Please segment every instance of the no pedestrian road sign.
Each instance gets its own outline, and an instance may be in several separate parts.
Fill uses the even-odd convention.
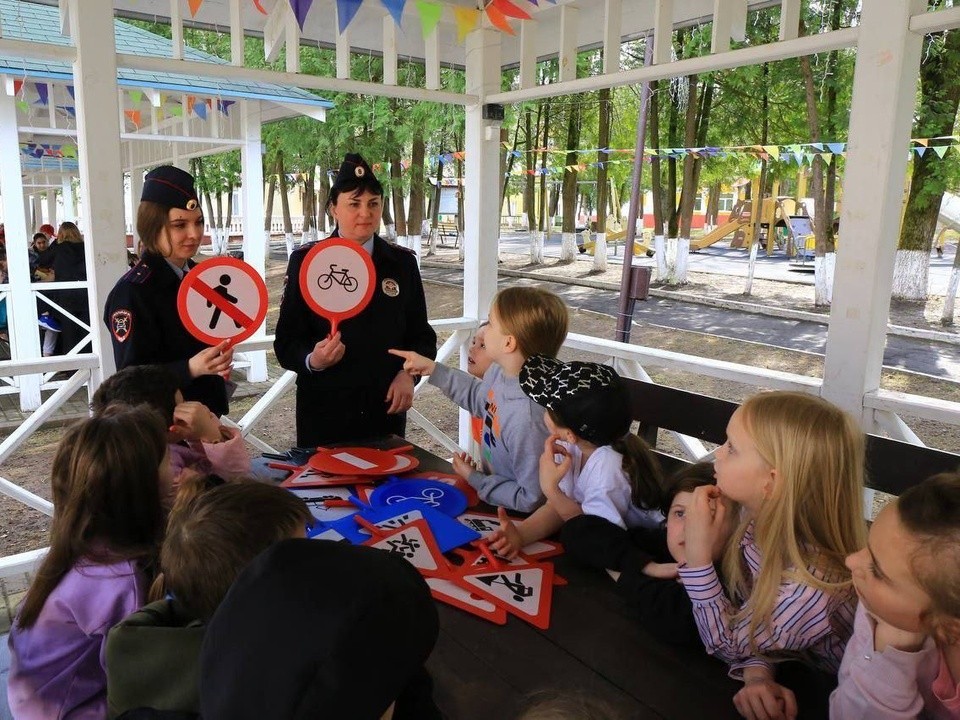
[[[228,339],[232,346],[250,337],[263,322],[268,306],[267,289],[263,279],[255,269],[243,261],[228,257],[207,260],[193,268],[185,277],[180,286],[177,301],[178,311],[185,328],[196,338],[211,345],[216,345]]]
[[[305,256],[300,272],[299,280],[301,292],[305,302],[313,311],[329,320],[331,325],[330,334],[336,334],[338,323],[360,313],[367,305],[372,297],[376,281],[376,272],[370,255],[356,242],[337,238],[320,241]]]

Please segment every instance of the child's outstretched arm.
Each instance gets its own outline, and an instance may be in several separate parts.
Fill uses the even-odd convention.
[[[563,526],[564,521],[548,503],[542,506],[526,519],[515,522],[508,517],[503,507],[498,508],[498,518],[501,526],[488,539],[491,549],[499,555],[508,559],[512,560],[524,546],[554,534]]]
[[[388,352],[393,355],[400,357],[404,360],[403,370],[412,375],[418,375],[425,376],[432,375],[436,366],[436,361],[412,351],[393,349],[389,349]]]

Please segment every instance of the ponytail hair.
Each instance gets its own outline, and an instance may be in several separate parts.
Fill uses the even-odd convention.
[[[626,433],[610,445],[623,456],[622,467],[629,480],[633,504],[643,509],[659,509],[664,501],[663,492],[664,480],[661,466],[650,446],[640,437],[632,433]]]

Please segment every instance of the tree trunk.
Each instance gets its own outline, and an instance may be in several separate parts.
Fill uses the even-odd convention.
[[[444,163],[443,162],[443,153],[441,149],[441,152],[438,156],[438,162],[437,177],[431,209],[431,222],[430,245],[427,255],[431,255],[435,251],[439,232],[438,228]],[[444,138],[441,137],[441,148],[443,147]]]
[[[678,237],[689,240],[693,211],[698,190],[695,186],[695,180],[694,171],[696,160],[693,153],[689,151],[684,155],[682,170],[682,184],[678,210]],[[684,126],[684,147],[691,148],[695,146],[697,136],[698,94],[699,84],[697,75],[689,75],[687,79],[688,90]]]
[[[528,231],[532,235],[537,229],[536,187],[534,170],[536,165],[536,155],[534,151],[536,147],[536,139],[531,122],[532,110],[528,107],[524,112],[525,120],[526,139],[525,170],[524,212],[527,216]],[[538,112],[536,127],[538,132],[540,116]]]
[[[894,272],[893,298],[920,301],[926,299],[929,258],[943,195],[951,173],[955,171],[955,163],[949,159],[943,159],[931,146],[921,155],[914,157],[909,193],[902,221]],[[960,98],[960,74],[956,70],[960,55],[960,30],[950,30],[943,36],[926,36],[924,60],[920,68],[921,97],[914,132],[921,137],[952,136]],[[948,141],[938,141],[941,145]]]
[[[941,316],[941,324],[944,326],[952,326],[954,323],[953,319],[955,303],[958,287],[960,284],[960,247],[958,247],[958,252],[955,254],[954,261],[949,279],[944,302],[944,307]]]
[[[653,211],[653,222],[654,248],[656,263],[656,275],[654,279],[659,282],[663,282],[667,280],[666,246],[664,234],[664,226],[665,222],[664,213],[665,201],[662,180],[661,162],[659,157],[660,149],[659,116],[660,109],[659,94],[659,81],[651,81],[649,124],[647,144],[655,152],[651,159],[651,188]]]
[[[284,234],[287,251],[288,259],[293,250],[293,233],[288,194],[288,186],[286,178],[282,151],[277,153],[277,171],[283,218]]]
[[[708,197],[706,207],[706,229],[711,232],[719,223],[718,219],[719,209],[719,202],[721,191],[721,183],[717,181],[710,185],[708,192]]]
[[[399,147],[391,151],[390,163],[391,191],[393,206],[395,224],[398,237],[405,237],[409,234],[408,229],[404,204],[404,198],[402,182],[401,161]]]
[[[580,103],[575,103],[570,106],[568,116],[567,149],[562,185],[563,212],[562,221],[562,237],[560,261],[573,261],[576,251],[576,236],[577,184],[579,157],[577,150],[579,145],[581,116]]]
[[[596,234],[594,240],[594,251],[593,270],[602,272],[607,269],[606,224],[608,197],[608,177],[607,164],[609,160],[609,154],[603,151],[608,148],[610,140],[611,93],[609,88],[602,88],[598,94],[598,146],[597,161],[598,165],[596,177],[597,198],[596,199],[597,213]]]
[[[317,193],[317,226],[318,232],[326,233],[327,227],[327,206],[330,188],[329,176],[324,169],[320,175]]]
[[[409,210],[408,225],[411,235],[422,234],[422,229],[424,214],[424,169],[425,145],[422,128],[418,127],[414,133],[412,142],[411,159],[409,170]]]
[[[271,231],[273,206],[276,189],[276,178],[272,175],[268,175],[267,180],[267,196],[265,208],[264,229],[268,235],[268,238]]]

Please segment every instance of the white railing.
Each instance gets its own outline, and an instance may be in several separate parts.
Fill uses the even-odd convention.
[[[752,388],[784,389],[820,394],[821,380],[817,378],[693,356],[571,333],[564,344],[567,349],[600,355],[627,377],[651,381],[648,369],[657,368],[686,372],[699,376],[737,382]],[[7,459],[82,386],[92,381],[92,370],[99,368],[99,359],[92,355],[77,355],[26,361],[0,361],[0,376],[15,378],[22,375],[51,374],[64,370],[77,370],[70,379],[61,383],[59,388],[9,436],[0,445],[0,466]],[[873,414],[876,423],[897,439],[922,444],[899,415],[903,414],[960,426],[960,403],[882,390],[865,395],[864,407]],[[240,429],[243,436],[261,451],[277,452],[269,445],[251,432],[283,395],[293,387],[297,374],[288,371],[282,374],[239,421],[224,420]],[[471,333],[478,324],[476,319],[460,317],[432,321],[434,329],[451,334],[438,350],[437,362],[445,362],[455,355],[466,353]],[[469,444],[466,435],[458,442],[439,429],[435,423],[414,409],[408,415],[409,420],[452,453]],[[52,503],[0,476],[0,492],[48,515],[52,514]],[[43,558],[43,549],[0,558],[0,577],[29,571]],[[689,460],[708,458],[713,454],[697,439],[673,433]],[[273,336],[249,339],[236,347],[240,357],[243,353],[272,349]],[[426,381],[420,381],[415,390],[416,395],[422,390]]]

